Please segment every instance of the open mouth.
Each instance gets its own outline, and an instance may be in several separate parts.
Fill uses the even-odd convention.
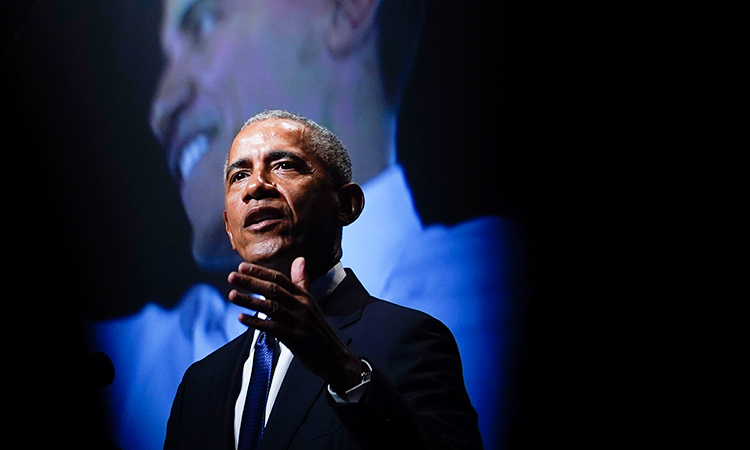
[[[199,134],[185,145],[180,153],[180,157],[178,161],[179,174],[182,180],[187,179],[190,175],[198,162],[203,158],[208,151],[210,146],[210,141],[208,135],[204,134]]]
[[[212,128],[201,128],[189,133],[177,133],[168,140],[168,162],[170,171],[180,186],[190,176],[198,164],[209,151],[216,135],[216,130]]]
[[[173,164],[173,169],[180,180],[184,180],[189,177],[199,161],[205,156],[209,149],[211,140],[208,133],[200,133],[192,138],[175,153],[177,157]]]
[[[243,224],[245,228],[256,231],[272,225],[285,218],[285,215],[283,211],[273,207],[265,206],[256,206],[251,209],[246,216]]]

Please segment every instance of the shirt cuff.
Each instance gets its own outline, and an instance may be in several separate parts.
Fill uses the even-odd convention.
[[[367,385],[371,379],[372,367],[365,359],[360,360],[368,367],[369,373],[360,384],[348,390],[343,394],[338,394],[331,389],[330,383],[327,387],[329,393],[337,404],[346,404],[357,403],[361,398]]]

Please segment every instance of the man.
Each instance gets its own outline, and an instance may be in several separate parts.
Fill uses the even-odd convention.
[[[330,128],[350,150],[355,169],[353,177],[363,188],[369,204],[358,219],[344,230],[342,262],[352,267],[373,295],[430,313],[451,328],[463,357],[467,388],[479,413],[485,445],[493,448],[503,389],[512,282],[509,277],[508,223],[497,217],[480,217],[449,227],[440,225],[424,226],[416,210],[404,172],[396,161],[396,129],[399,101],[419,40],[424,7],[421,1],[348,1],[320,0],[303,2],[232,0],[165,0],[161,31],[166,63],[153,104],[150,126],[167,150],[170,168],[180,187],[181,198],[193,232],[192,249],[196,263],[208,271],[225,273],[236,268],[240,260],[227,241],[223,221],[224,187],[219,178],[228,148],[244,119],[259,110],[279,107],[299,112]],[[136,315],[97,325],[93,335],[98,347],[112,357],[118,375],[109,392],[114,433],[122,448],[153,448],[160,443],[171,400],[185,368],[243,332],[236,306],[227,302],[216,285],[197,282],[172,310],[152,302]]]
[[[224,223],[232,246],[244,260],[227,278],[234,287],[228,298],[235,304],[258,312],[257,316],[242,313],[238,319],[250,328],[246,333],[190,367],[179,388],[170,417],[165,448],[266,448],[425,448],[481,448],[477,419],[464,388],[459,355],[451,334],[441,323],[422,313],[370,297],[351,271],[344,271],[340,263],[342,228],[356,221],[365,203],[360,187],[351,182],[351,170],[345,150],[332,133],[306,118],[282,111],[268,111],[251,118],[235,138],[226,162]],[[256,343],[278,338],[280,354],[263,390],[252,390],[263,362],[255,357],[260,350]],[[261,414],[259,428],[250,431],[245,424],[253,414]]]

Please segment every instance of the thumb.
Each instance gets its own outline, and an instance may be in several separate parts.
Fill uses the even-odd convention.
[[[306,270],[306,263],[304,257],[300,256],[295,259],[292,264],[291,269],[291,279],[293,283],[305,291],[309,291],[309,283],[308,276]]]

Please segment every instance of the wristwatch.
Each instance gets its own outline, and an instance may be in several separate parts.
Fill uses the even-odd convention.
[[[372,368],[370,364],[365,360],[364,359],[360,359],[362,363],[361,381],[360,382],[358,386],[360,386],[365,383],[370,381],[370,380],[372,376]]]

